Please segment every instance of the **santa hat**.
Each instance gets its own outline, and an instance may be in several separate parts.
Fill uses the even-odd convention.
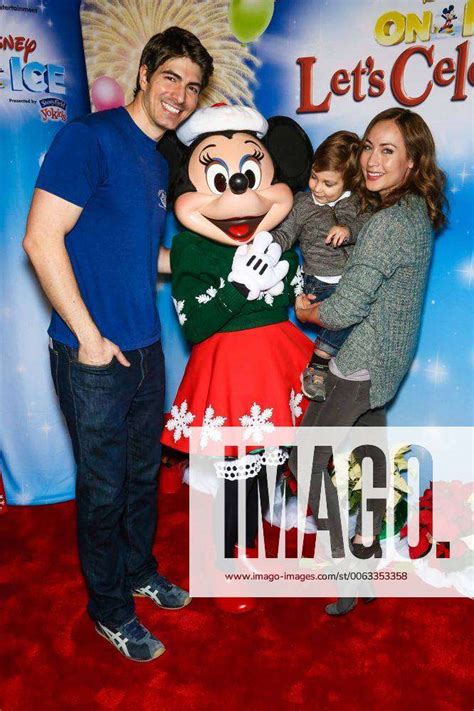
[[[256,134],[258,138],[262,138],[268,130],[268,124],[266,120],[259,112],[252,108],[244,106],[232,106],[224,104],[216,104],[216,105],[197,110],[176,131],[178,139],[187,146],[191,145],[196,138],[203,134],[225,131],[250,131]]]

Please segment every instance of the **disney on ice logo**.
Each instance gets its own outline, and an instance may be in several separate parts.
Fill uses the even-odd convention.
[[[67,122],[67,106],[66,102],[60,99],[52,98],[46,98],[39,100],[40,108],[40,114],[43,121],[48,121],[50,120]]]
[[[34,52],[37,47],[37,43],[35,39],[28,38],[23,36],[13,36],[10,34],[6,36],[0,36],[0,50],[7,51],[23,52],[23,61],[26,63],[30,54]]]
[[[23,92],[65,94],[66,90],[64,79],[65,71],[64,66],[51,63],[44,63],[37,61],[29,61],[30,56],[37,48],[36,39],[22,36],[14,36],[10,34],[5,36],[0,36],[0,50],[21,53],[21,56],[13,56],[9,58],[10,78],[10,89],[14,92]]]
[[[50,63],[44,64],[37,61],[29,62],[22,66],[20,57],[11,57],[9,61],[11,90],[20,92],[25,90],[36,93],[41,92],[46,93],[65,94],[66,90],[64,82],[64,68],[63,66]]]

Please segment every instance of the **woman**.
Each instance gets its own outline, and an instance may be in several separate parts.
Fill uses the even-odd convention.
[[[334,295],[319,304],[306,295],[298,296],[295,310],[300,321],[313,323],[332,330],[354,327],[338,354],[331,360],[327,386],[327,399],[322,403],[310,403],[303,420],[303,426],[380,426],[386,425],[385,406],[395,395],[414,357],[419,330],[424,296],[433,247],[433,234],[445,226],[444,174],[436,164],[434,141],[429,128],[421,117],[407,109],[393,108],[379,114],[368,124],[359,152],[361,207],[374,211],[371,219],[362,230]],[[329,517],[338,515],[337,494],[327,472],[328,454],[319,447],[313,465],[310,503],[313,511],[318,511],[321,476],[325,478]],[[380,557],[381,551],[378,535],[366,541],[360,535],[360,513],[351,545],[353,553],[359,558]],[[345,614],[355,607],[357,598],[342,598],[326,607],[327,614]],[[375,457],[373,465],[374,486],[385,486],[385,460]],[[374,511],[374,532],[380,531],[385,511],[385,501],[380,501]],[[343,542],[340,536],[333,553],[334,558],[343,555]],[[289,466],[295,471],[296,457],[292,455]]]

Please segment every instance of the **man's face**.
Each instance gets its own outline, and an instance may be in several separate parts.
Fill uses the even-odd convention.
[[[167,130],[175,130],[196,108],[201,88],[202,76],[201,68],[187,57],[176,57],[165,62],[147,79],[147,66],[140,66],[140,82],[142,107],[150,123],[162,133]]]

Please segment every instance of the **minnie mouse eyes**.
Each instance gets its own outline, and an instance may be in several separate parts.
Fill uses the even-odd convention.
[[[229,169],[225,162],[218,158],[212,158],[208,152],[199,156],[199,162],[205,166],[205,173],[207,184],[212,193],[217,194],[221,194],[225,192],[232,176],[229,175]],[[239,169],[234,175],[246,176],[247,182],[243,192],[248,188],[255,190],[259,188],[262,177],[260,162],[263,158],[263,153],[257,150],[251,155],[243,156],[240,162]]]
[[[229,179],[228,171],[221,165],[217,163],[214,163],[209,165],[206,171],[206,178],[209,189],[215,194],[219,194],[225,192]]]
[[[248,187],[255,190],[259,187],[261,180],[262,175],[260,165],[252,159],[246,159],[241,168],[241,172],[245,175],[248,181]]]

